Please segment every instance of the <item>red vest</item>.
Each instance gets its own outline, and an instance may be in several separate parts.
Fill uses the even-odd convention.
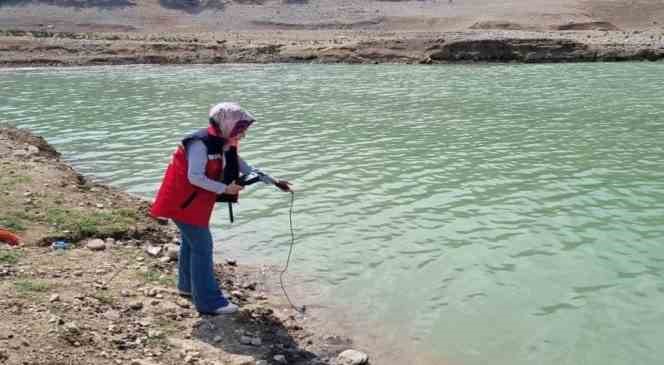
[[[172,159],[166,170],[162,183],[150,210],[150,215],[156,218],[169,218],[180,222],[202,227],[208,227],[216,199],[217,194],[192,185],[188,179],[188,166],[185,145],[193,140],[200,140],[204,142],[207,148],[208,159],[205,170],[206,177],[216,181],[221,181],[223,176],[223,155],[224,139],[218,136],[213,128],[209,127],[187,136],[173,154]]]

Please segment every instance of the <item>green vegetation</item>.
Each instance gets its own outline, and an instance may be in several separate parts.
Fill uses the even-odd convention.
[[[11,250],[3,250],[1,251],[0,252],[0,264],[7,264],[12,265],[17,263],[21,255],[21,251]]]
[[[11,174],[11,170],[10,173],[6,175],[0,177],[0,188],[7,190],[15,188],[19,185],[26,184],[32,182],[32,178],[30,176],[20,175]]]
[[[50,286],[48,283],[36,281],[24,280],[18,280],[14,282],[14,284],[16,289],[18,293],[25,294],[41,292],[45,292],[49,290]]]
[[[25,230],[25,222],[20,218],[16,215],[9,216],[4,214],[0,216],[0,228],[4,228],[14,232],[19,232]]]
[[[174,285],[174,278],[169,276],[163,277],[161,272],[152,269],[148,269],[146,272],[142,273],[139,272],[140,277],[144,282],[149,283],[157,283],[163,285]]]
[[[118,236],[124,235],[130,228],[136,224],[138,219],[136,211],[129,209],[118,209],[107,212],[92,212],[73,209],[51,208],[47,210],[46,221],[53,226],[59,231],[67,231],[67,236],[73,239],[79,239],[87,237],[95,237]]]

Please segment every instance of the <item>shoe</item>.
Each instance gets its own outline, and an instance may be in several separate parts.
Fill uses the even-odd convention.
[[[239,309],[240,308],[236,305],[230,302],[225,306],[216,309],[213,313],[219,315],[236,313]]]

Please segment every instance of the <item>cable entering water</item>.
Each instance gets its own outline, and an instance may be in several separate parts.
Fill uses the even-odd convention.
[[[283,269],[280,274],[280,284],[283,292],[292,308],[300,313],[304,313],[306,309],[304,305],[300,307],[295,306],[288,295],[283,282],[283,274],[287,271],[291,257],[294,245],[295,239],[292,215],[293,217],[294,196],[294,192],[290,190],[291,196],[290,208],[289,215],[289,221],[290,225],[291,241],[289,251],[286,263]]]

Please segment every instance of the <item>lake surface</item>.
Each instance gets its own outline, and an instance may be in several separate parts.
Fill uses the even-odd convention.
[[[242,155],[255,166],[295,184],[295,253],[289,269],[298,282],[290,281],[296,302],[322,305],[318,315],[356,334],[357,346],[373,352],[379,364],[413,363],[418,364],[659,364],[664,356],[664,152],[664,64],[658,63],[406,66],[402,65],[237,65],[158,67],[150,66],[0,70],[0,118],[43,135],[81,172],[149,199],[155,193],[172,150],[183,135],[206,124],[208,106],[223,100],[238,101],[258,118],[243,144]],[[288,227],[289,195],[267,186],[251,186],[236,209],[236,223],[230,226],[225,206],[218,209],[213,221],[219,254],[245,262],[283,265],[291,236]]]

